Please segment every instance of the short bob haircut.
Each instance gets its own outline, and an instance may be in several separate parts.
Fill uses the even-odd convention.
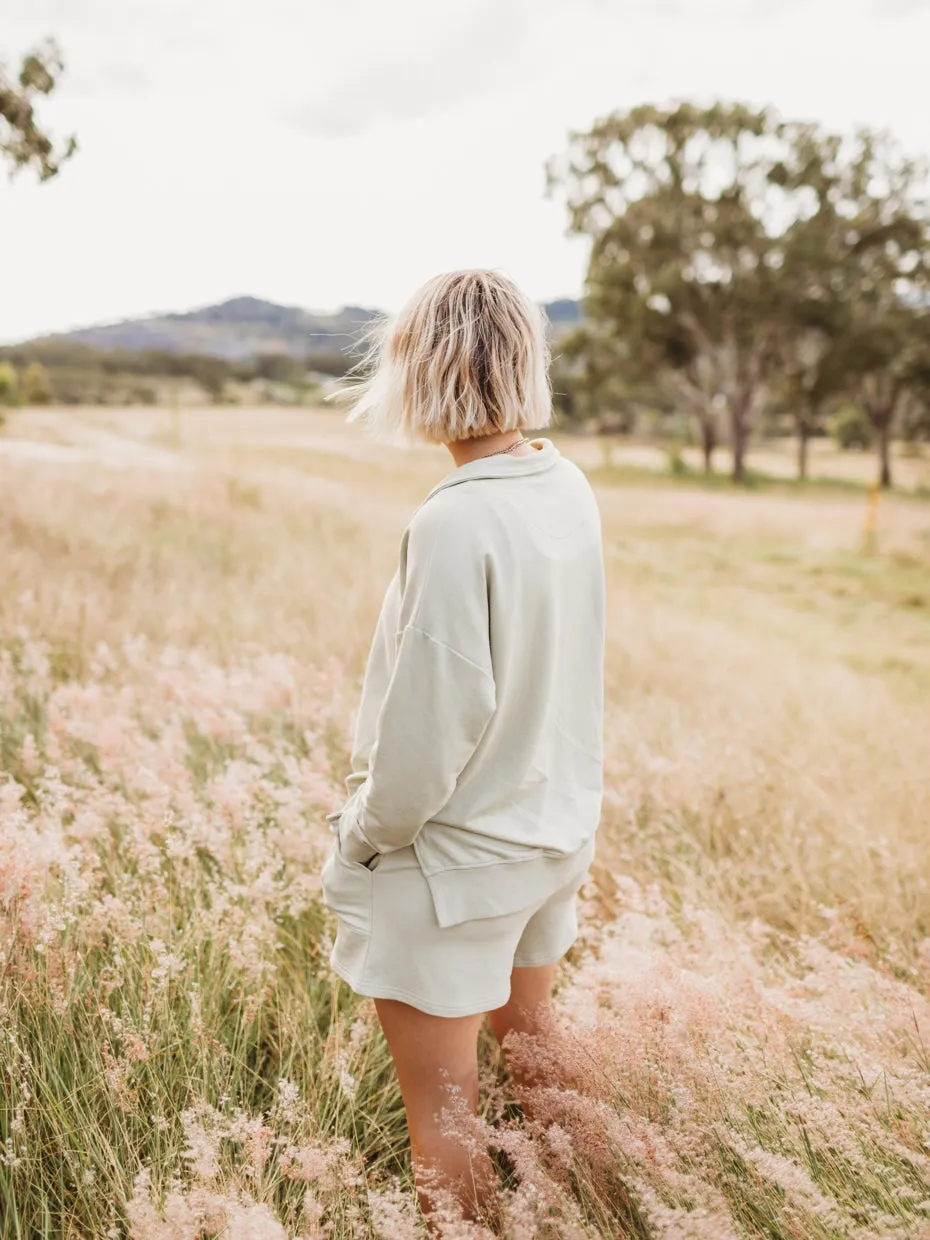
[[[507,278],[491,270],[477,269],[443,273],[426,282],[395,317],[383,320],[372,334],[372,346],[360,368],[367,376],[336,394],[352,401],[348,421],[362,420],[380,440],[444,443],[521,429],[548,427],[552,413],[546,321],[543,310]]]

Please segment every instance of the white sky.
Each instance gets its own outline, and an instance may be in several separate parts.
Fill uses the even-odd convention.
[[[244,293],[322,310],[352,303],[395,309],[427,276],[453,267],[487,265],[507,271],[538,299],[581,293],[586,255],[584,242],[566,238],[564,205],[544,198],[544,162],[564,148],[568,132],[619,106],[681,98],[741,98],[846,129],[858,123],[891,127],[914,153],[930,153],[930,0],[311,0],[4,0],[0,56],[10,64],[35,40],[53,33],[63,46],[69,70],[41,115],[60,136],[76,131],[82,149],[56,180],[39,187],[30,173],[0,184],[0,341],[159,310],[184,309]]]

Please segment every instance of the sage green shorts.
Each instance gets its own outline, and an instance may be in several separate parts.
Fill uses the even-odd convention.
[[[399,1000],[433,1016],[456,1017],[484,1013],[502,1006],[509,1000],[512,969],[554,964],[567,952],[577,937],[577,895],[594,856],[594,838],[582,849],[554,862],[552,893],[545,900],[516,912],[441,927],[437,921],[430,891],[412,846],[379,856],[373,870],[344,858],[335,842],[322,873],[324,902],[337,915],[337,935],[329,961],[334,971],[362,996]]]

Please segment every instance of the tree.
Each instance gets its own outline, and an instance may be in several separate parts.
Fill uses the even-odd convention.
[[[19,403],[19,388],[17,372],[11,364],[0,360],[0,408],[14,406]]]
[[[618,364],[618,350],[624,347],[594,324],[586,323],[566,333],[559,341],[554,353],[551,373],[555,406],[566,422],[587,423],[600,429],[631,433],[642,410],[653,405],[652,392],[644,387],[631,367]]]
[[[890,482],[889,446],[893,427],[914,400],[930,342],[930,240],[923,168],[905,157],[889,137],[864,130],[847,139],[810,124],[781,122],[773,113],[728,103],[704,108],[684,103],[671,108],[643,106],[599,120],[590,131],[573,134],[566,159],[550,163],[548,180],[566,191],[571,230],[592,238],[586,290],[586,316],[614,346],[614,366],[674,392],[696,422],[709,469],[721,418],[728,424],[736,480],[742,479],[748,434],[777,387],[791,406],[798,438],[799,474],[806,476],[808,443],[828,407],[843,393],[857,395],[872,422],[881,454],[883,486]]]
[[[807,195],[806,209],[798,213],[787,230],[781,276],[793,294],[785,303],[787,318],[782,337],[779,391],[789,409],[797,438],[799,479],[807,479],[809,441],[822,424],[828,405],[849,388],[842,345],[849,325],[844,306],[844,289],[849,280],[846,272],[842,283],[837,277],[849,259],[846,225],[835,187],[841,184],[843,164],[842,139],[810,123],[788,123],[783,126],[784,143],[781,160],[773,176],[789,193]]]
[[[191,354],[179,356],[178,372],[188,374],[200,384],[214,404],[223,402],[226,391],[226,385],[230,375],[230,365],[225,359],[204,355]]]
[[[735,480],[744,478],[747,442],[775,368],[789,287],[780,277],[786,231],[803,207],[802,195],[784,185],[779,173],[785,129],[772,112],[724,103],[705,108],[685,103],[669,108],[644,105],[597,122],[590,131],[572,134],[567,160],[549,162],[549,184],[565,188],[572,231],[592,237],[585,300],[587,316],[627,343],[623,364],[662,379],[695,418],[709,468],[721,418],[729,426]]]
[[[54,140],[38,125],[33,102],[36,96],[46,96],[51,93],[64,66],[60,53],[54,42],[48,41],[24,57],[17,80],[10,80],[0,62],[0,154],[11,163],[13,174],[24,167],[33,167],[42,182],[56,175],[60,167],[76,150],[76,139],[72,136],[56,151]],[[0,405],[16,403],[18,399],[18,386],[16,372],[9,364],[0,362]]]
[[[848,403],[838,409],[832,420],[830,429],[837,445],[842,451],[863,451],[870,446],[872,438],[871,425],[860,405]]]
[[[865,318],[850,342],[850,364],[858,375],[860,399],[874,432],[879,454],[879,485],[884,488],[892,486],[890,450],[893,430],[920,404],[920,372],[928,345],[926,332],[930,331],[930,323],[923,322],[913,311],[897,306],[880,320]]]
[[[900,432],[906,443],[930,442],[930,349],[924,348],[912,368],[910,376],[910,398],[905,407],[901,421]],[[930,333],[930,322],[925,327],[925,332]]]
[[[796,292],[791,304],[793,323],[786,372],[795,396],[802,441],[828,400],[845,390],[857,397],[872,425],[880,455],[880,482],[883,487],[891,484],[890,443],[895,425],[918,395],[930,347],[930,277],[930,234],[925,167],[906,157],[889,135],[862,130],[847,139],[824,134],[809,123],[789,126],[788,156],[780,173],[787,187],[809,193],[812,208],[792,225],[787,239],[784,275]]]
[[[65,64],[55,43],[49,40],[24,58],[17,79],[12,81],[0,64],[0,151],[12,164],[14,173],[21,168],[30,167],[36,171],[41,182],[54,177],[64,162],[73,154],[77,147],[76,139],[72,136],[59,147],[39,124],[35,114],[34,100],[39,96],[47,96],[53,91]]]
[[[713,455],[721,439],[721,422],[727,411],[727,401],[721,389],[722,376],[713,356],[709,352],[692,352],[686,363],[664,372],[662,385],[674,397],[683,397],[696,424],[706,475],[713,473]],[[742,459],[739,460],[738,476],[742,476]],[[736,458],[734,453],[734,464],[736,470]]]
[[[22,402],[27,405],[43,405],[53,403],[55,396],[54,389],[48,371],[40,362],[32,362],[26,368],[22,376],[21,382]]]
[[[807,480],[810,439],[823,428],[826,416],[841,396],[849,392],[848,367],[842,342],[821,327],[805,326],[802,321],[794,334],[786,334],[781,353],[782,379],[779,387],[785,402],[790,410],[797,440],[797,478]]]

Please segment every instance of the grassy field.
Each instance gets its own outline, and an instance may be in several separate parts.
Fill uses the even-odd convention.
[[[329,411],[207,410],[174,421],[165,411],[16,412],[0,445],[0,1237],[130,1235],[140,1240],[421,1235],[412,1204],[401,1103],[372,1012],[325,971],[332,926],[318,900],[326,812],[339,802],[360,675],[401,530],[416,503],[451,464],[438,449],[401,454],[370,444]],[[606,794],[597,865],[585,893],[583,938],[561,974],[552,1082],[523,1121],[493,1047],[483,1048],[487,1101],[478,1132],[506,1153],[501,1192],[511,1237],[800,1238],[930,1237],[930,504],[900,495],[882,499],[875,536],[865,536],[866,492],[827,486],[737,492],[657,479],[584,440],[558,442],[593,473],[604,521],[609,594]],[[446,1235],[486,1235],[463,1224]]]

